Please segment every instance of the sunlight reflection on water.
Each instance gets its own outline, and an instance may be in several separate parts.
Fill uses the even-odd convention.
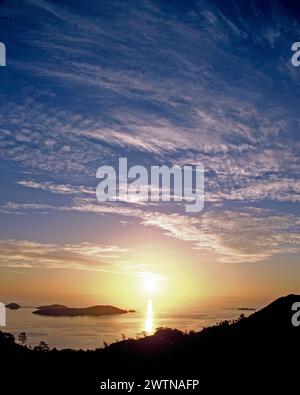
[[[35,346],[41,341],[46,341],[51,347],[80,349],[92,349],[103,346],[103,342],[111,343],[121,339],[121,334],[134,338],[143,331],[147,334],[153,334],[157,327],[162,327],[177,328],[183,330],[201,330],[202,327],[211,325],[219,321],[227,319],[237,319],[242,312],[232,308],[220,308],[203,307],[189,311],[184,308],[171,311],[160,311],[157,303],[150,298],[145,301],[145,305],[143,309],[134,313],[109,316],[90,317],[86,316],[74,317],[60,317],[40,316],[32,313],[36,309],[29,307],[25,307],[18,310],[7,310],[7,319],[5,331],[14,334],[17,339],[19,333],[25,331],[28,337],[28,344]],[[245,315],[251,314],[251,311],[244,311]]]
[[[153,309],[153,305],[152,300],[148,300],[147,303],[147,307],[145,321],[144,329],[147,334],[152,334],[154,329],[154,320]]]

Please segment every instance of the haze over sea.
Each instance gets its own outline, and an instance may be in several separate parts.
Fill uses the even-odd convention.
[[[126,314],[94,317],[87,316],[75,317],[58,317],[42,316],[31,313],[36,310],[33,306],[25,306],[17,310],[11,310],[7,309],[7,326],[1,330],[12,333],[17,337],[20,332],[26,332],[29,345],[34,346],[42,340],[48,343],[50,347],[79,349],[93,349],[99,347],[103,347],[103,342],[111,343],[122,339],[122,333],[127,337],[136,338],[138,334],[143,337],[142,331],[151,334],[158,327],[170,327],[179,329],[183,331],[188,331],[193,330],[198,331],[205,327],[212,325],[220,321],[228,319],[235,319],[239,317],[241,313],[248,315],[254,311],[241,310],[237,307],[225,307],[220,305],[219,307],[203,306],[189,311],[185,308],[180,308],[170,311],[156,311],[152,301],[148,300],[144,310]]]

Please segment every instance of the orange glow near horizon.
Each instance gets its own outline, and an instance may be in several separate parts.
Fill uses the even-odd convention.
[[[217,261],[214,256],[205,254],[200,251],[190,250],[186,246],[173,244],[173,240],[164,243],[160,241],[144,242],[134,245],[131,239],[124,241],[121,259],[107,258],[107,263],[99,265],[101,270],[95,271],[97,259],[92,259],[85,245],[81,253],[76,252],[85,263],[85,270],[66,269],[69,259],[67,254],[65,258],[64,268],[42,268],[42,260],[38,268],[20,268],[12,272],[7,270],[0,279],[1,301],[8,302],[15,301],[21,304],[33,305],[59,303],[74,307],[89,306],[99,304],[107,304],[126,309],[133,309],[143,312],[150,299],[152,304],[152,314],[147,313],[144,322],[147,331],[153,330],[153,303],[156,311],[166,310],[171,311],[181,307],[192,309],[203,303],[242,304],[242,300],[250,300],[251,305],[266,301],[291,292],[297,293],[298,287],[296,272],[299,268],[294,265],[288,271],[278,265],[272,276],[267,276],[271,266],[267,263],[262,262],[258,265],[248,264],[227,264]],[[57,254],[53,257],[47,249],[44,258],[61,259]],[[37,263],[41,258],[40,245],[35,256]],[[280,277],[281,282],[273,280]],[[30,254],[34,254],[31,245]],[[29,248],[26,244],[23,248]]]

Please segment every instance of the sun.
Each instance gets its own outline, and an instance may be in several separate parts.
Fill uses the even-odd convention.
[[[142,279],[141,286],[142,290],[149,296],[153,295],[154,293],[158,293],[160,290],[162,276],[159,275],[154,273],[144,272],[143,273],[139,273],[139,275]]]
[[[157,281],[152,278],[148,278],[144,280],[144,288],[147,293],[152,294],[156,291],[157,287]]]

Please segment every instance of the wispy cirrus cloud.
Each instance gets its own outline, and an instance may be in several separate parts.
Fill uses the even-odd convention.
[[[154,211],[147,207],[137,207],[120,203],[109,203],[100,205],[88,198],[75,199],[72,206],[50,207],[54,211],[85,213],[92,213],[96,215],[103,215],[116,216],[120,218],[134,218],[136,226],[154,227],[159,229],[166,235],[186,242],[192,249],[213,255],[217,261],[233,263],[260,262],[279,254],[296,254],[300,252],[300,238],[299,234],[300,226],[299,218],[293,214],[277,213],[273,210],[250,208],[245,207],[239,210],[209,210],[196,217],[175,213],[165,213],[161,211]],[[11,203],[3,209],[13,211],[44,210],[46,207]]]
[[[215,255],[219,260],[234,262],[257,262],[277,254],[297,251],[296,220],[289,212],[299,201],[299,177],[300,173],[298,132],[299,76],[290,64],[288,52],[292,41],[300,32],[297,18],[286,11],[284,2],[273,1],[267,15],[257,1],[241,5],[237,0],[225,5],[219,2],[200,0],[180,7],[175,3],[144,1],[99,3],[99,9],[93,1],[94,15],[87,14],[88,6],[75,6],[43,0],[29,0],[22,8],[13,0],[2,7],[12,18],[14,30],[4,20],[1,28],[11,34],[17,46],[10,49],[11,93],[7,92],[0,110],[0,157],[6,167],[15,172],[9,181],[13,190],[17,178],[19,187],[34,189],[36,198],[26,202],[16,202],[15,192],[1,204],[2,213],[65,212],[89,213],[135,219],[141,226],[151,226],[170,236]],[[96,168],[102,164],[115,165],[118,156],[127,156],[132,164],[203,164],[206,171],[205,190],[208,205],[203,215],[192,217],[179,214],[176,206],[163,212],[163,207],[154,208],[117,204],[98,205],[92,198]],[[247,205],[251,207],[271,201],[272,205],[284,202],[289,205],[278,205],[278,212],[245,211]],[[210,203],[224,204],[222,212],[212,211]],[[39,190],[62,196],[46,198],[44,193],[40,200]],[[15,89],[15,74],[22,83]]]
[[[87,242],[83,242],[78,244],[66,244],[62,245],[50,243],[43,243],[34,241],[22,240],[0,240],[0,266],[8,268],[43,269],[66,269],[96,271],[102,271],[113,272],[116,268],[116,259],[121,257],[127,250],[114,245],[99,245]]]
[[[147,215],[143,222],[147,226],[154,226],[162,229],[167,235],[182,240],[190,242],[195,248],[211,254],[215,255],[220,262],[236,263],[251,262],[259,262],[280,253],[294,253],[296,254],[300,252],[300,238],[299,234],[300,222],[297,216],[291,215],[271,215],[263,210],[251,210],[242,212],[228,211],[217,213],[205,213],[198,219],[177,214],[169,215],[155,213]]]
[[[250,202],[265,200],[270,200],[282,202],[300,202],[300,181],[296,179],[279,178],[274,180],[273,179],[253,182],[253,184],[242,188],[233,190],[232,193],[226,196],[230,200],[238,200]]]
[[[39,190],[43,190],[49,192],[57,194],[65,195],[84,194],[89,194],[87,195],[95,194],[95,190],[94,189],[90,187],[80,186],[76,186],[68,184],[56,184],[52,182],[38,182],[31,180],[21,180],[16,183],[25,187]]]

